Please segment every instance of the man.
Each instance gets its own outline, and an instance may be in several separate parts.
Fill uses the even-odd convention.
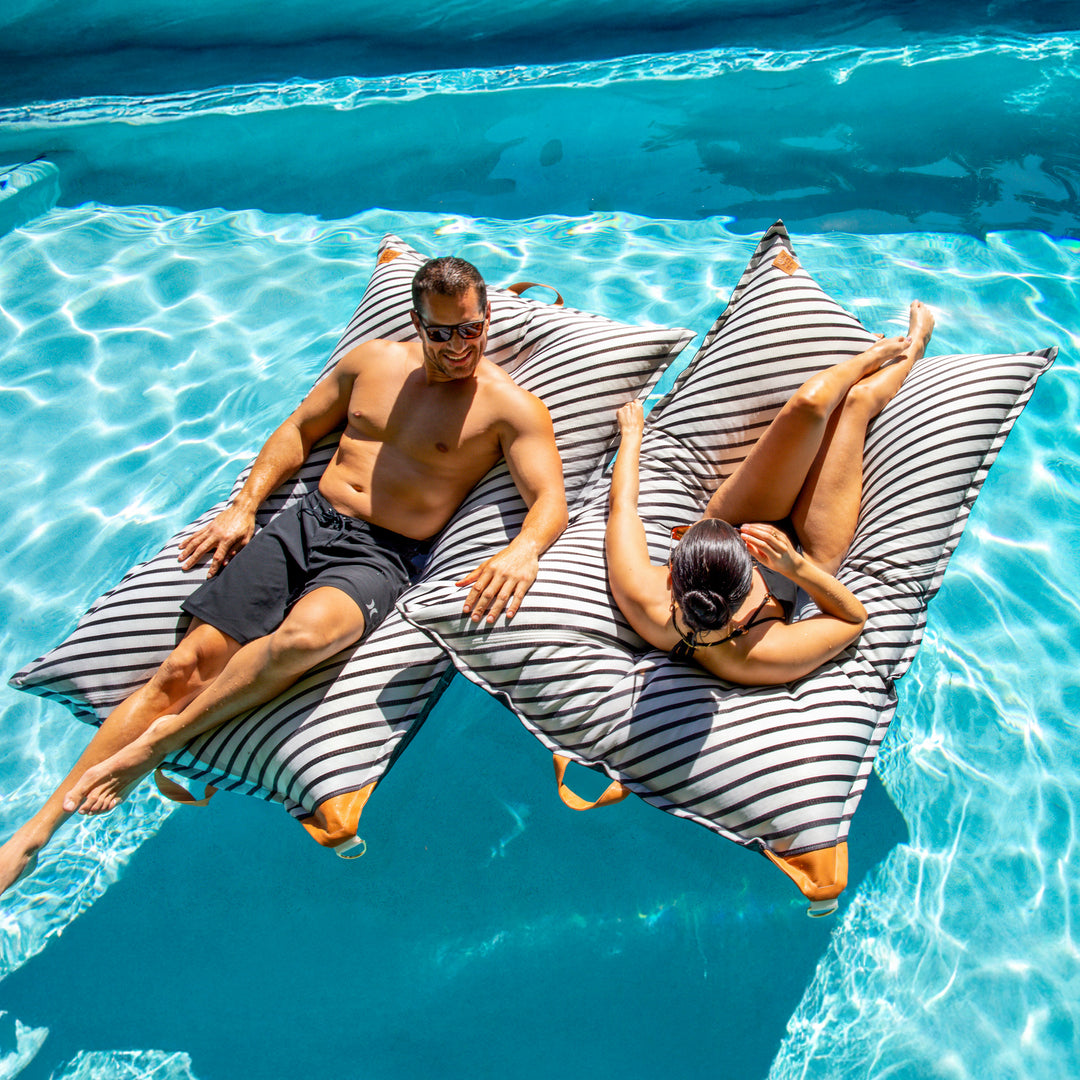
[[[39,812],[0,849],[0,892],[33,869],[40,850],[70,813],[96,814],[110,810],[169,753],[199,735],[276,696],[316,664],[363,639],[392,608],[415,566],[471,489],[502,456],[529,510],[517,538],[457,583],[471,586],[463,607],[474,621],[513,617],[537,573],[538,558],[566,526],[567,509],[552,424],[545,406],[484,357],[490,314],[485,285],[476,268],[457,258],[441,258],[424,263],[413,280],[413,322],[421,337],[418,342],[367,341],[349,352],[266,442],[235,502],[180,546],[185,570],[210,555],[208,579],[183,605],[193,619],[187,634],[146,685],[132,694],[108,716],[75,766]],[[341,440],[315,491],[253,537],[256,509],[269,494],[300,467],[315,442],[344,424]]]

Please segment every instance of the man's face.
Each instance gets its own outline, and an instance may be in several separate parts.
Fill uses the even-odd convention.
[[[474,374],[484,354],[487,340],[487,320],[490,316],[490,304],[485,311],[480,307],[475,289],[471,288],[459,298],[432,293],[423,295],[419,307],[419,320],[414,312],[413,319],[420,336],[425,365],[429,378],[439,382],[468,378]],[[480,323],[484,323],[483,331],[477,338],[462,338],[460,331],[455,330],[447,342],[434,341],[424,327],[455,327],[463,323]]]

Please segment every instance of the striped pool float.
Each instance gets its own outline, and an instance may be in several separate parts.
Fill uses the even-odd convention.
[[[462,593],[453,583],[515,535],[525,512],[504,464],[476,487],[440,539],[424,575],[399,601],[398,610],[352,653],[323,664],[275,701],[193,741],[172,763],[175,772],[222,787],[281,800],[295,817],[333,827],[339,807],[358,808],[413,735],[455,670],[499,697],[555,756],[558,775],[569,760],[603,771],[613,782],[600,803],[631,793],[768,856],[798,885],[818,912],[830,911],[846,882],[846,833],[897,702],[893,684],[906,671],[921,639],[926,612],[988,469],[1055,349],[999,356],[941,356],[922,359],[867,435],[863,508],[857,533],[838,576],[862,599],[871,616],[859,641],[838,658],[793,685],[736,687],[648,647],[623,620],[608,591],[603,555],[608,480],[602,466],[615,434],[614,409],[643,389],[691,337],[688,331],[637,328],[523,299],[511,290],[493,290],[489,354],[552,411],[566,475],[571,525],[542,559],[539,576],[513,623],[479,627],[461,616]],[[640,507],[654,562],[666,560],[670,526],[692,521],[791,394],[810,374],[865,348],[873,336],[825,294],[801,266],[780,223],[765,234],[721,316],[689,366],[649,416],[642,450]],[[216,506],[96,603],[66,642],[13,677],[13,685],[62,701],[96,723],[154,669],[184,631],[177,605],[199,582],[176,568],[176,542],[218,511]],[[360,339],[412,337],[407,286],[422,257],[394,236],[385,238],[369,289],[326,369]],[[337,441],[331,437],[263,508],[260,525],[316,483]],[[560,793],[572,806],[586,806],[560,780]]]
[[[426,716],[453,669],[444,650],[395,612],[355,649],[318,666],[276,700],[194,740],[170,760],[168,771],[224,789],[280,800],[292,814],[342,840],[370,792]],[[690,330],[628,326],[596,315],[521,297],[517,287],[488,290],[493,312],[487,355],[549,406],[562,459],[568,500],[573,500],[599,473],[615,434],[615,407],[642,392],[693,337]],[[177,563],[177,544],[226,506],[221,502],[174,537],[157,555],[130,571],[118,585],[97,601],[64,642],[10,678],[12,686],[66,703],[81,719],[99,724],[118,703],[146,681],[179,640],[189,621],[178,606],[204,579],[199,569],[186,574]],[[503,462],[474,488],[435,544],[424,578],[460,577],[516,536],[527,511]],[[412,277],[426,258],[392,235],[381,243],[376,267],[362,301],[319,378],[358,342],[376,338],[407,340],[417,337],[410,320]],[[258,516],[259,528],[317,484],[339,439],[334,434],[317,445],[298,474],[267,499]],[[241,488],[247,471],[236,482],[232,496]]]
[[[502,699],[555,756],[562,795],[578,809],[586,805],[562,787],[561,776],[567,759],[602,771],[613,779],[603,801],[614,801],[627,791],[770,857],[811,900],[811,913],[828,913],[846,884],[848,828],[896,705],[894,683],[908,667],[922,637],[927,604],[938,588],[976,495],[1005,437],[1056,349],[1019,355],[930,357],[918,362],[899,393],[872,425],[866,442],[863,504],[856,535],[838,575],[868,608],[869,620],[859,640],[840,657],[790,685],[739,687],[648,647],[618,612],[606,584],[604,541],[608,479],[603,476],[584,492],[572,512],[572,524],[543,558],[539,577],[513,624],[479,632],[461,616],[448,580],[430,578],[398,603],[412,623],[430,632],[466,676]],[[867,347],[874,337],[824,293],[797,261],[782,223],[767,231],[726,307],[685,372],[648,417],[641,455],[640,509],[654,564],[667,561],[671,526],[696,521],[719,482],[739,463],[792,392],[811,374]]]

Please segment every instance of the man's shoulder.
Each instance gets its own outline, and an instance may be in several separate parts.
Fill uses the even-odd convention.
[[[480,384],[485,393],[490,394],[495,400],[504,400],[510,403],[539,399],[518,384],[509,373],[489,360],[485,358],[477,372],[480,379]]]
[[[489,361],[485,361],[483,386],[488,405],[494,419],[516,425],[532,425],[548,416],[548,411],[541,399],[522,387],[506,372]]]
[[[336,368],[342,373],[356,374],[369,367],[383,367],[388,361],[415,362],[420,358],[420,347],[418,342],[403,342],[384,339],[370,339],[359,343],[343,355]]]

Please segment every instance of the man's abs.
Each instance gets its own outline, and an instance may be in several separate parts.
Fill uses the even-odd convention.
[[[482,454],[447,451],[445,463],[429,464],[407,456],[390,445],[350,440],[347,432],[320,480],[319,491],[339,513],[362,519],[402,535],[417,539],[428,539],[443,528],[472,488],[501,456],[496,451]]]

